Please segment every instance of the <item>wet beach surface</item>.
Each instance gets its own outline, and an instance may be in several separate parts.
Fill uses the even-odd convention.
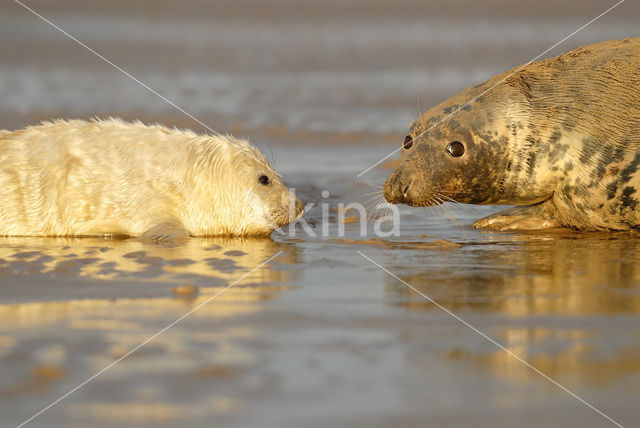
[[[193,309],[191,314],[33,420],[28,426],[312,426],[606,426],[614,424],[437,306],[444,307],[625,427],[640,421],[640,240],[636,234],[559,231],[528,233],[476,231],[467,225],[498,208],[446,204],[443,210],[401,207],[400,237],[376,238],[371,221],[363,238],[357,222],[344,224],[345,236],[338,236],[337,204],[373,199],[389,171],[388,162],[354,181],[355,176],[397,148],[410,121],[422,110],[463,88],[529,60],[606,9],[604,2],[539,2],[530,7],[497,0],[469,5],[462,2],[303,2],[242,0],[233,2],[135,2],[27,4],[218,131],[247,136],[263,150],[305,202],[315,204],[304,217],[315,237],[299,224],[267,239],[194,239],[175,245],[112,239],[0,238],[0,426],[17,426]],[[199,125],[11,1],[0,9],[0,127],[12,129],[53,117],[121,116],[202,129]],[[546,56],[599,40],[636,36],[640,7],[627,2]],[[329,235],[322,236],[322,203],[330,205]],[[390,271],[398,280],[369,261],[364,255]],[[242,278],[277,253],[277,257]]]

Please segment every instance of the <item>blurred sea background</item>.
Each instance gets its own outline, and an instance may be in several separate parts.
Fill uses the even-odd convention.
[[[28,426],[346,426],[605,426],[612,423],[362,257],[360,251],[464,319],[621,424],[631,426],[640,421],[640,242],[635,235],[567,232],[497,233],[472,230],[466,225],[497,208],[445,206],[445,211],[402,208],[401,236],[385,240],[358,236],[358,223],[346,224],[347,237],[335,237],[335,215],[330,236],[259,239],[196,239],[176,247],[152,246],[128,240],[0,238],[0,426],[17,426],[276,253],[283,254],[33,420]],[[263,150],[305,202],[363,202],[364,194],[377,190],[390,170],[384,164],[355,181],[355,176],[399,147],[411,121],[425,110],[458,91],[535,58],[616,3],[597,0],[516,2],[503,0],[469,1],[368,0],[64,1],[24,1],[50,24],[12,0],[0,4],[0,128],[14,129],[54,118],[122,117],[206,131],[205,127],[247,138]],[[639,36],[640,3],[628,0],[545,54],[544,59],[598,41]],[[319,236],[321,215],[317,204],[305,217]],[[198,292],[185,295],[175,288],[190,283]],[[172,106],[139,82],[178,105]]]

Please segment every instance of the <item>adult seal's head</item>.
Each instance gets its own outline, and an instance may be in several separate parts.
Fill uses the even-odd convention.
[[[505,204],[521,206],[479,221],[474,226],[501,229],[531,229],[563,226],[591,230],[625,230],[640,227],[640,73],[640,38],[602,43],[578,49],[555,58],[517,68],[463,91],[428,111],[412,124],[403,144],[401,165],[390,175],[384,186],[384,196],[389,202],[418,206],[436,205],[450,200],[474,204]]]
[[[468,105],[457,111],[477,91],[467,91],[430,110],[419,120],[413,123],[409,132],[404,140],[402,150],[402,163],[389,177],[384,186],[384,196],[390,203],[401,203],[413,206],[426,206],[439,204],[454,196],[459,202],[479,204],[497,202],[496,187],[490,183],[498,183],[503,180],[506,163],[504,153],[506,146],[504,140],[500,145],[494,132],[485,134],[483,131],[496,127],[503,116],[499,110],[503,102],[488,102],[484,99],[474,106]],[[443,121],[446,117],[455,112],[455,116]]]

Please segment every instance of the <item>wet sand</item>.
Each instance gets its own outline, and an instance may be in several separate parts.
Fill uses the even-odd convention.
[[[353,177],[397,147],[410,121],[422,110],[457,91],[532,58],[604,10],[603,2],[541,2],[528,6],[504,2],[321,2],[254,1],[176,3],[166,2],[65,2],[65,8],[48,2],[34,8],[220,132],[247,136],[266,153],[303,201],[316,203],[304,217],[317,237],[307,236],[300,225],[270,239],[192,239],[180,245],[158,245],[119,239],[0,238],[0,426],[16,426],[194,308],[202,307],[36,418],[28,426],[194,426],[250,427],[527,426],[607,426],[611,422],[503,351],[420,294],[434,300],[624,426],[634,426],[640,418],[640,240],[636,234],[557,231],[538,233],[500,233],[471,230],[467,225],[498,208],[445,205],[445,210],[401,208],[401,235],[382,239],[370,233],[362,238],[354,217],[344,224],[346,236],[338,236],[338,218],[332,210],[329,236],[321,236],[322,203],[365,202],[388,175],[389,163],[356,181]],[[52,117],[121,116],[202,128],[15,4],[0,5],[0,127],[14,128]],[[636,36],[640,7],[630,1],[548,54],[552,55],[598,40]],[[226,287],[281,250],[281,255],[219,295]],[[401,282],[365,259],[360,252],[391,271]]]

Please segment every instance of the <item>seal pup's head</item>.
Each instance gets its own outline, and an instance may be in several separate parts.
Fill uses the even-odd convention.
[[[403,143],[400,166],[386,179],[383,191],[388,202],[413,206],[424,206],[437,205],[451,199],[461,203],[482,204],[511,204],[522,205],[535,203],[547,199],[552,192],[539,176],[534,179],[535,159],[528,148],[529,107],[526,91],[522,90],[515,77],[502,84],[495,82],[503,76],[498,76],[480,85],[465,90],[429,110],[413,123]],[[529,178],[532,185],[523,186]],[[514,181],[519,184],[514,188]]]
[[[207,136],[198,141],[198,164],[196,194],[197,209],[193,210],[202,213],[203,218],[197,219],[189,230],[194,230],[194,234],[202,236],[223,235],[241,236],[256,235],[267,235],[280,227],[295,221],[303,216],[304,208],[302,203],[284,183],[260,151],[255,148],[247,141],[230,136],[220,137]]]

